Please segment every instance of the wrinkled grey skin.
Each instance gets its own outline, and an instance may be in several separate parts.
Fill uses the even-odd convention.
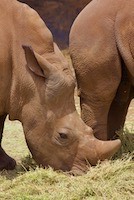
[[[96,137],[103,140],[112,139],[116,137],[116,131],[123,127],[128,107],[133,97],[134,99],[134,41],[133,43],[134,35],[134,0],[94,0],[86,6],[76,19],[71,29],[70,36],[70,51],[75,71],[79,89],[81,109],[82,111],[82,118],[87,125],[93,128]]]
[[[92,129],[85,125],[76,112],[74,101],[74,92],[75,82],[67,62],[57,46],[53,41],[52,35],[36,12],[24,4],[22,4],[14,0],[0,0],[0,7],[1,18],[0,41],[1,47],[0,56],[1,83],[0,92],[0,135],[2,140],[2,135],[5,117],[9,115],[10,120],[19,120],[22,124],[27,144],[36,162],[44,167],[50,166],[56,169],[60,169],[64,171],[72,171],[78,173],[86,170],[86,160],[92,165],[95,165],[99,160],[103,160],[112,156],[120,147],[120,140],[104,142],[96,139],[93,135]],[[16,163],[12,158],[7,155],[1,147],[0,150],[0,169],[14,169]]]

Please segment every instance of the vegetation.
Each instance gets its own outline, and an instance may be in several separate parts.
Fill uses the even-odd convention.
[[[62,200],[60,199],[67,200],[75,200],[98,199],[120,199],[129,200],[134,198],[134,177],[133,172],[134,166],[132,161],[130,157],[125,159],[121,160],[106,162],[92,169],[85,175],[77,177],[70,176],[59,172],[55,172],[51,169],[44,170],[37,168],[35,171],[31,170],[22,174],[18,174],[17,177],[10,180],[4,175],[0,177],[1,189],[0,195],[0,199],[5,200],[5,199],[16,200]]]

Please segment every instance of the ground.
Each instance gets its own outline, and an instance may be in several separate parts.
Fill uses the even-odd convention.
[[[134,130],[134,100],[132,100],[128,110],[128,113],[126,119],[126,126],[129,127],[129,128]]]

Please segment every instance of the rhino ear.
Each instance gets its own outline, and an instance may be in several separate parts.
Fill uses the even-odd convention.
[[[24,46],[24,45],[22,46],[24,50],[27,63],[28,68],[35,74],[41,77],[43,77],[47,78],[49,76],[52,66],[47,60],[35,52],[33,51],[32,47],[28,46]]]

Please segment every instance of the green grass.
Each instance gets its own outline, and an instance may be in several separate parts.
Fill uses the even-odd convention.
[[[90,199],[97,200],[130,200],[134,199],[134,164],[133,160],[134,154],[134,135],[132,130],[126,128],[125,131],[120,132],[120,137],[122,141],[122,147],[120,151],[116,155],[114,160],[104,162],[99,164],[95,167],[90,168],[89,172],[82,176],[74,177],[68,174],[60,172],[55,172],[50,168],[45,170],[37,167],[36,165],[29,155],[29,152],[26,146],[24,139],[22,128],[20,123],[16,122],[11,122],[7,120],[6,126],[5,127],[3,145],[7,153],[14,157],[17,161],[17,166],[15,170],[11,171],[2,171],[0,174],[0,200],[86,200]]]

